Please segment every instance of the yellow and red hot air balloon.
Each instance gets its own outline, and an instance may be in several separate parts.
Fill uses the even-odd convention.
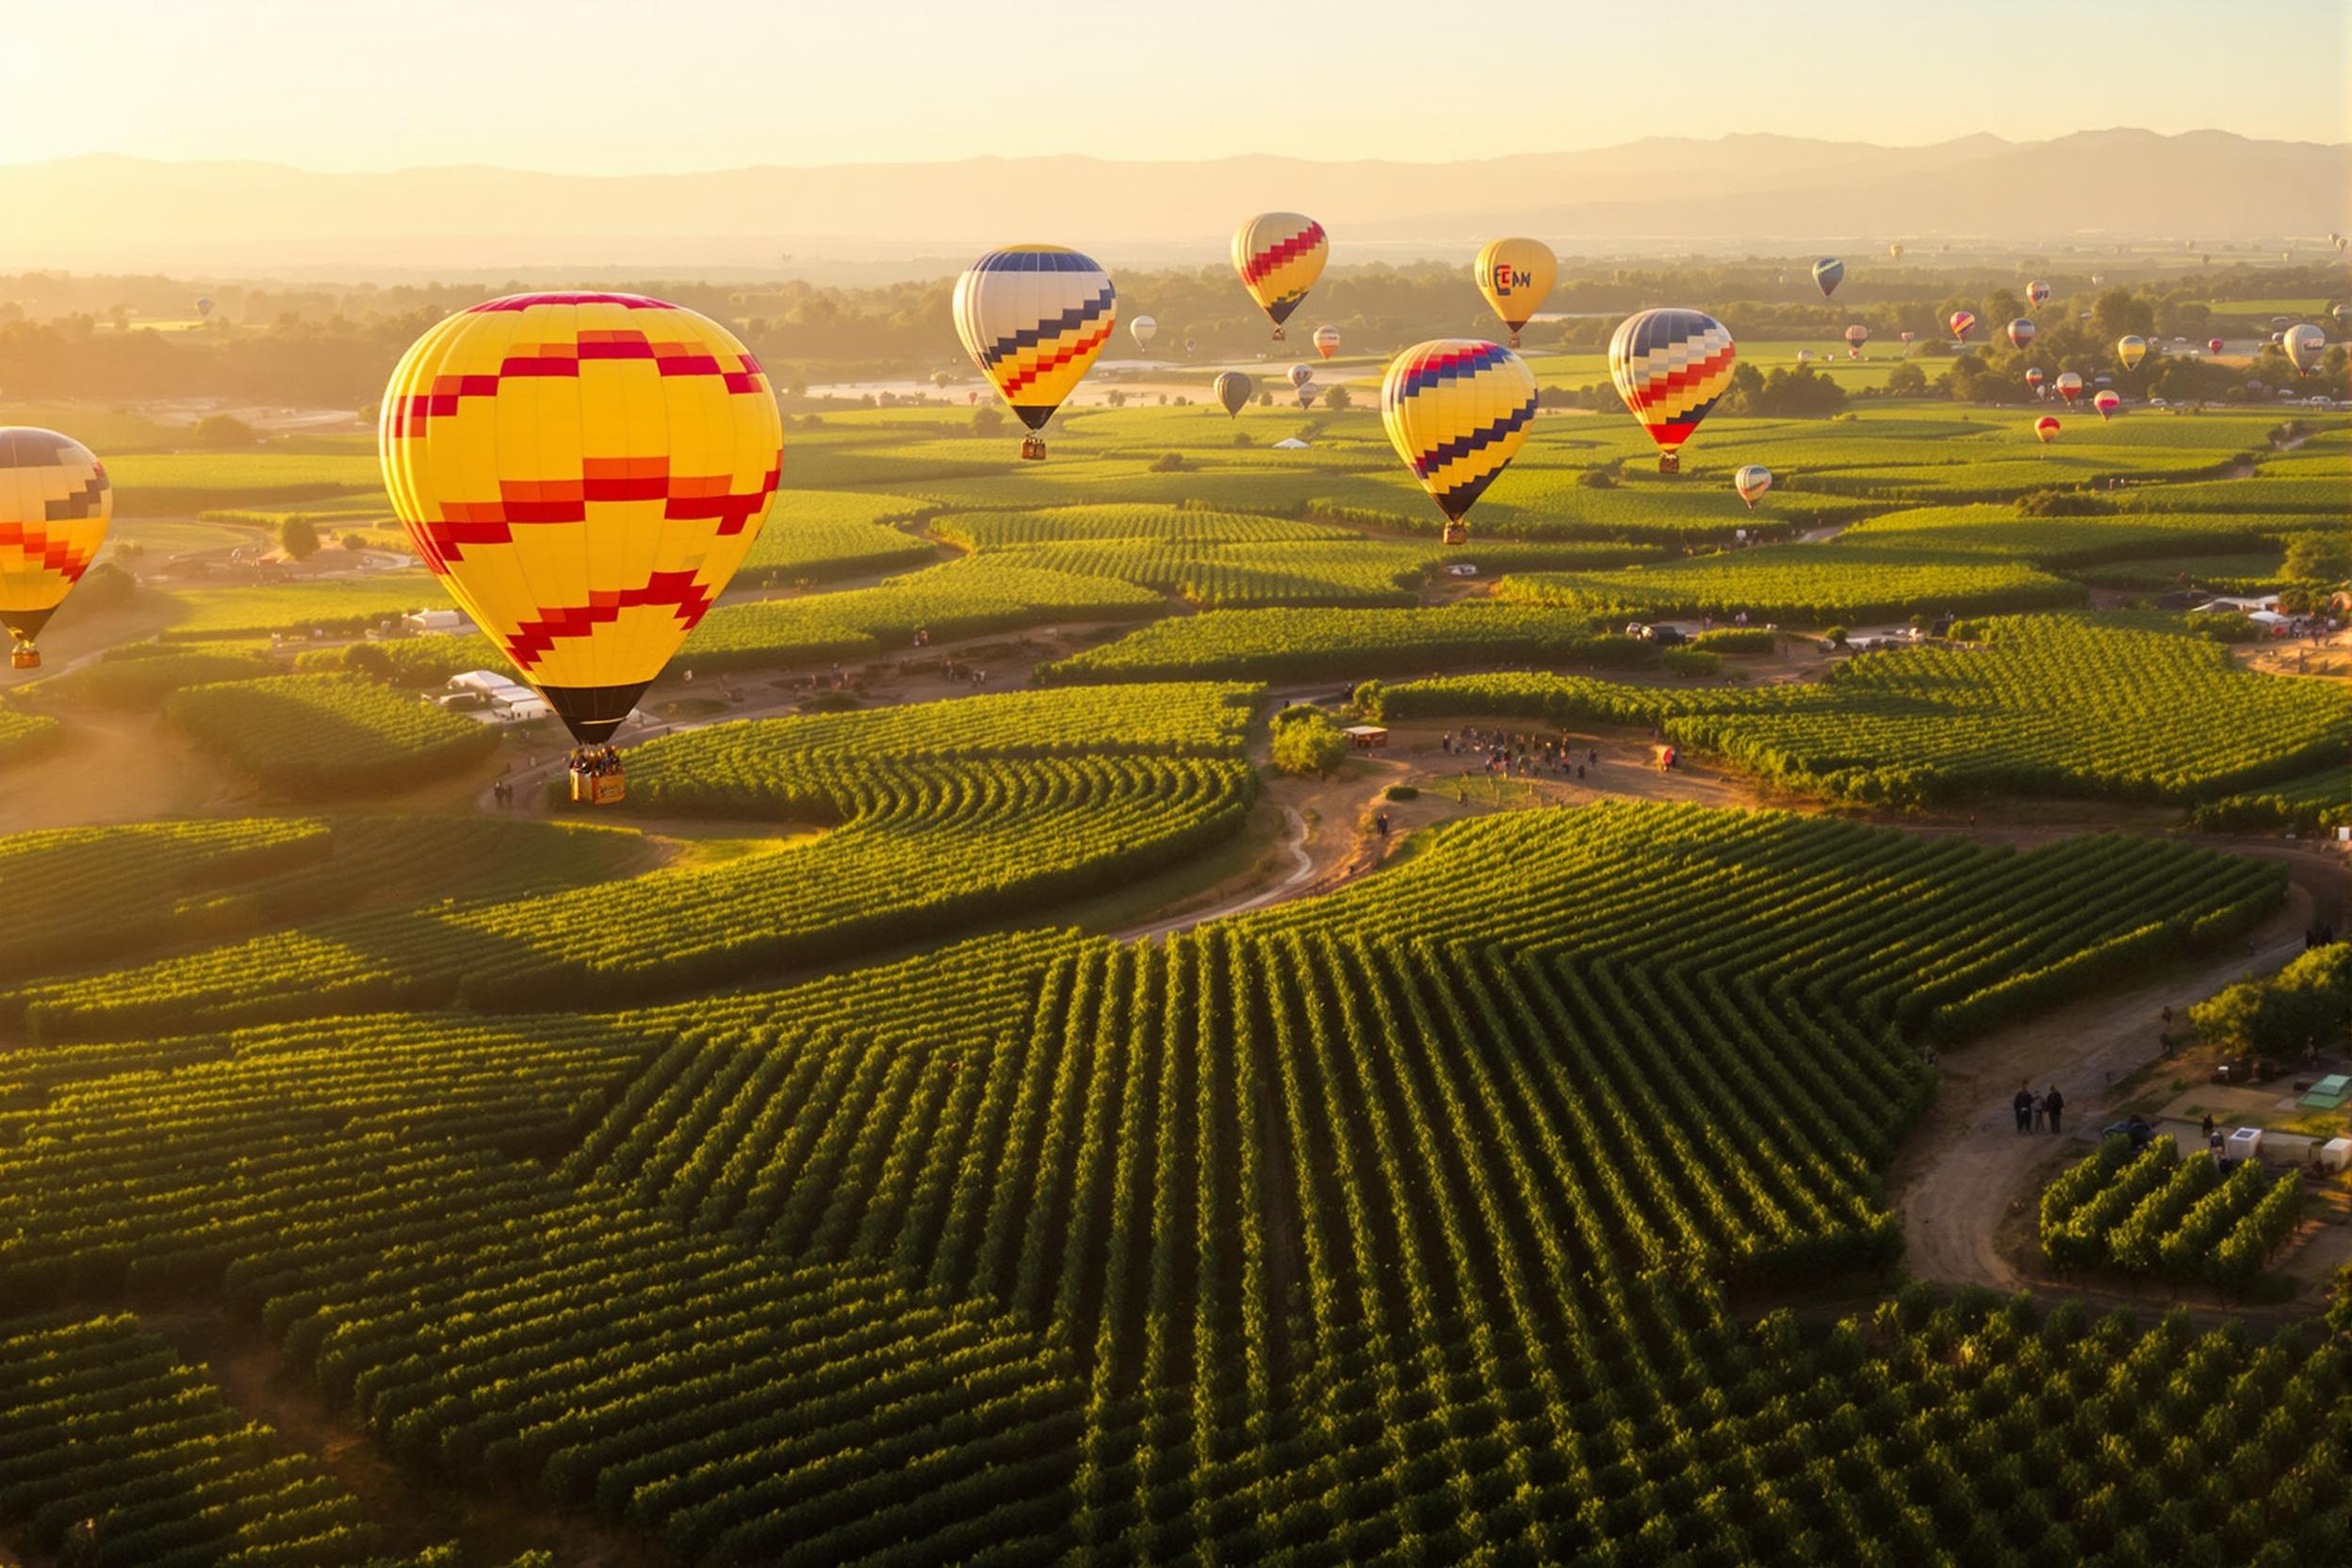
[[[757,539],[781,478],[781,425],[773,392],[761,367],[729,332],[700,315],[647,297],[610,293],[530,293],[494,300],[445,318],[416,341],[394,370],[382,403],[378,441],[386,489],[416,551],[460,606],[498,643],[583,746],[605,743],[725,587]],[[599,772],[589,794],[575,768],[576,797],[618,798],[618,771]]]
[[[2024,374],[2024,379],[2029,390],[2038,394],[2044,383],[2044,372],[2037,367],[2028,368]]]
[[[1977,322],[1977,317],[1973,312],[1963,309],[1952,312],[1949,318],[1949,325],[1955,341],[1965,343],[1969,333]]]
[[[1749,509],[1753,510],[1757,499],[1771,489],[1773,478],[1768,467],[1760,465],[1747,465],[1738,469],[1734,476],[1735,489]]]
[[[1338,351],[1341,344],[1341,335],[1337,329],[1329,325],[1317,327],[1313,336],[1314,346],[1323,359],[1330,360]]]
[[[1022,245],[991,252],[975,261],[958,279],[951,301],[955,325],[967,352],[1031,433],[1022,441],[1021,456],[1034,461],[1046,455],[1040,430],[1086,375],[1113,333],[1117,317],[1115,290],[1107,274],[1090,257],[1056,245]]]
[[[2067,403],[2071,404],[2079,398],[2083,384],[2081,377],[2077,372],[2066,371],[2057,376],[2055,384],[2058,391]]]
[[[2103,389],[2097,392],[2093,399],[2093,405],[2104,423],[2111,419],[2119,408],[2121,400],[2113,390]]]
[[[1526,237],[1491,240],[1479,252],[1473,268],[1478,288],[1511,333],[1510,347],[1519,348],[1521,332],[1554,288],[1558,263],[1552,250],[1542,242]]]
[[[1642,311],[1622,322],[1609,342],[1609,360],[1612,379],[1626,405],[1661,450],[1659,472],[1678,473],[1678,449],[1729,387],[1737,350],[1728,330],[1706,313],[1682,307]]]
[[[1847,344],[1850,359],[1859,359],[1863,348],[1871,335],[1867,326],[1857,323],[1849,326],[1844,333],[1844,339]]]
[[[106,533],[112,512],[111,486],[102,463],[86,448],[66,435],[38,427],[0,427],[0,622],[11,635],[11,666],[20,670],[41,667],[36,637],[58,605],[93,563]]]
[[[2126,335],[2119,339],[2117,345],[2117,355],[2124,368],[2128,370],[2137,368],[2148,351],[2148,344],[2146,338],[2137,335]]]
[[[1245,288],[1273,322],[1273,340],[1284,339],[1284,324],[1325,269],[1329,241],[1320,224],[1298,213],[1263,213],[1243,222],[1233,237],[1232,260]]]
[[[1498,344],[1479,340],[1446,339],[1422,343],[1400,353],[1388,368],[1381,389],[1382,420],[1393,445],[1446,516],[1445,543],[1458,546],[1468,537],[1462,517],[1523,447],[1536,414],[1537,389],[1533,374],[1518,356]]]
[[[2031,344],[2037,333],[2036,324],[2029,318],[2019,318],[2011,321],[2006,328],[2006,335],[2014,348],[2021,351]]]
[[[2037,419],[2034,427],[2034,433],[2039,441],[2046,445],[2053,441],[2058,435],[2060,429],[2060,421],[2054,416],[2045,416]]]

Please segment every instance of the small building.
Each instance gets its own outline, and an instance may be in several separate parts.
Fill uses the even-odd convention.
[[[412,612],[402,617],[403,623],[411,631],[420,633],[455,633],[472,630],[472,624],[466,615],[457,610],[445,608]]]
[[[470,691],[488,695],[503,688],[514,687],[516,683],[512,675],[485,669],[477,669],[461,673],[449,678],[445,690],[451,692]]]
[[[1355,749],[1365,750],[1385,748],[1390,733],[1386,727],[1369,725],[1359,725],[1346,727],[1343,732]]]
[[[2196,612],[2201,613],[2219,613],[2237,612],[2250,615],[2260,612],[2276,611],[2278,598],[2274,596],[2217,596],[2210,598],[2196,607]]]

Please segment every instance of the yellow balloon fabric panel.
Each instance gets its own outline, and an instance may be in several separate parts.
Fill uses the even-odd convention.
[[[113,494],[103,466],[88,449],[58,433],[33,427],[0,427],[0,623],[20,639],[30,640],[94,561],[110,523]]]
[[[1245,221],[1233,235],[1232,261],[1247,291],[1278,327],[1286,321],[1324,270],[1328,255],[1328,239],[1320,223],[1297,213],[1266,213]]]
[[[1520,333],[1553,289],[1557,272],[1557,259],[1549,247],[1533,238],[1512,237],[1490,241],[1479,253],[1474,267],[1478,288],[1507,328],[1514,334]]]
[[[607,734],[714,602],[756,540],[781,478],[781,421],[768,381],[755,358],[723,327],[691,311],[637,295],[569,293],[509,296],[449,317],[424,334],[396,368],[383,403],[378,439],[387,490],[420,555],[458,601],[584,741]]]
[[[1381,390],[1382,421],[1396,450],[1449,520],[1459,520],[1509,464],[1525,443],[1536,413],[1537,390],[1533,374],[1517,355],[1493,342],[1446,338],[1424,343],[1404,351],[1390,365]]]
[[[953,300],[954,321],[967,352],[1029,430],[1039,430],[1076,388],[1113,333],[1117,317],[1115,291],[1108,274],[1088,257],[1060,247],[1036,245],[1008,248],[985,254],[958,278]]]

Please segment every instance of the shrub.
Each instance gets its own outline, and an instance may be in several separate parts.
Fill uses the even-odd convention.
[[[1664,650],[1661,662],[1668,672],[1678,677],[1694,678],[1711,677],[1720,674],[1723,666],[1723,655],[1714,649],[1692,647],[1674,647]]]
[[[1327,716],[1318,711],[1282,725],[1273,732],[1272,759],[1277,769],[1296,775],[1328,776],[1345,760],[1350,745],[1347,735]]]

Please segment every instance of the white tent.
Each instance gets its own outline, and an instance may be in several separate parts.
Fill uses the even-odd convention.
[[[1309,444],[1293,436],[1274,444],[1274,449],[1307,449]]]

